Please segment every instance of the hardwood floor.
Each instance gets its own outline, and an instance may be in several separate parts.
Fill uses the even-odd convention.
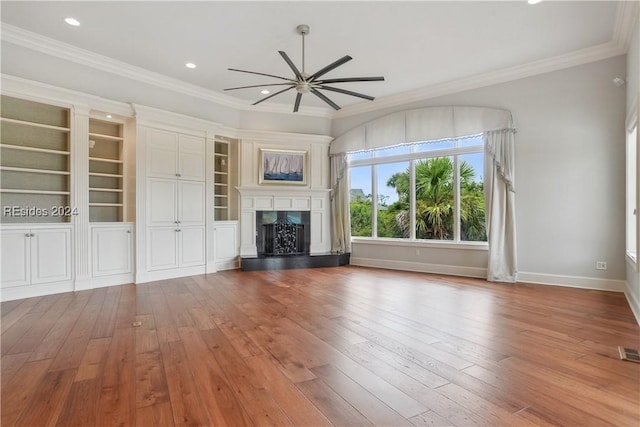
[[[481,280],[352,267],[321,269],[249,272],[231,271],[139,285],[128,285],[2,303],[2,426],[89,426],[93,425],[152,426],[267,425],[504,426],[637,426],[640,421],[640,364],[619,361],[616,346],[640,347],[640,332],[623,294],[548,286],[492,284]]]

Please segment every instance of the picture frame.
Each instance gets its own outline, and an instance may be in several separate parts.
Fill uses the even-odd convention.
[[[303,150],[260,149],[260,153],[259,184],[296,185],[306,185],[308,174],[308,152]]]

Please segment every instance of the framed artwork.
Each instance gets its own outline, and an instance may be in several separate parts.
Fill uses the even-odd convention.
[[[260,159],[259,184],[276,184],[299,185],[306,185],[308,172],[307,155],[307,151],[266,149],[260,149]]]

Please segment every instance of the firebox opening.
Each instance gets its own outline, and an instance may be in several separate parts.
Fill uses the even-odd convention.
[[[310,215],[309,211],[256,211],[256,244],[259,257],[309,255],[310,239]]]

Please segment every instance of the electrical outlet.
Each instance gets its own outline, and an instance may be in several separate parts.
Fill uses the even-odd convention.
[[[596,264],[596,270],[607,270],[607,263],[604,261],[597,261]]]

